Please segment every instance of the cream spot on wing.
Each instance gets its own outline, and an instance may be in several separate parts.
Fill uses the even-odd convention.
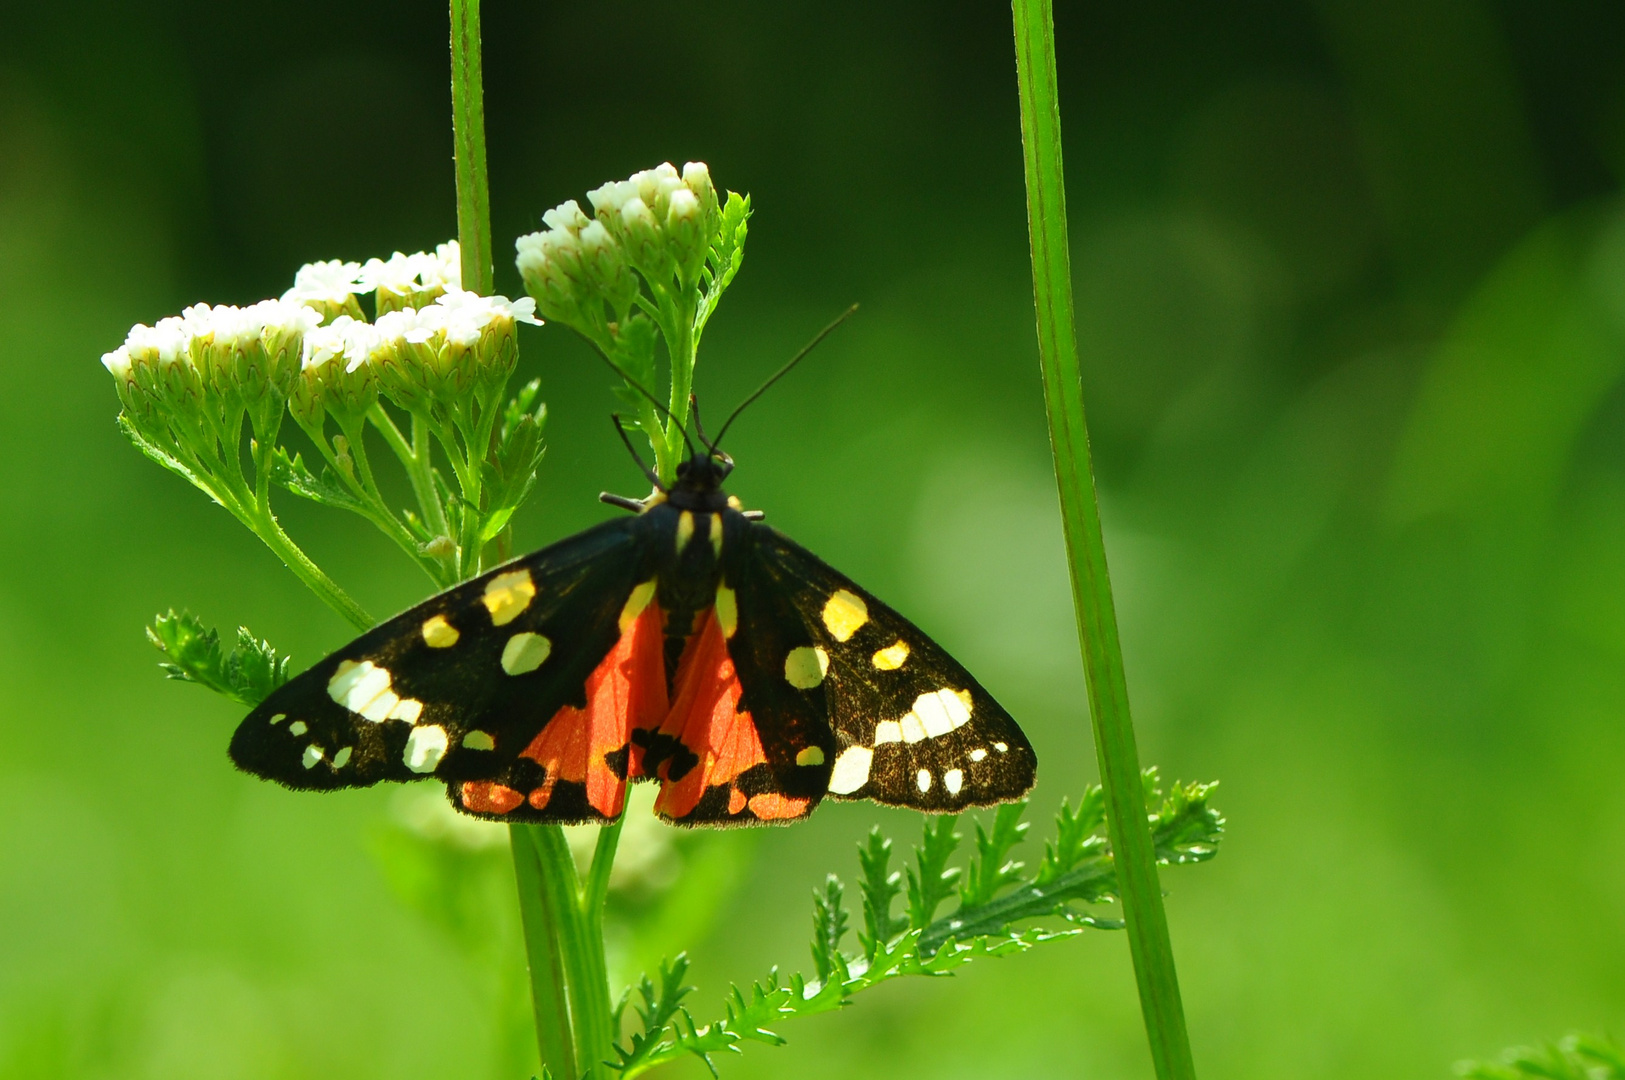
[[[909,655],[909,646],[900,639],[893,644],[874,653],[872,659],[873,666],[878,670],[891,671],[901,668]]]
[[[694,516],[691,511],[683,510],[680,514],[676,528],[675,537],[675,548],[678,553],[682,552],[689,542],[693,535],[695,527]]]
[[[798,766],[815,766],[824,764],[825,758],[822,748],[817,746],[808,746],[797,753],[795,761]]]
[[[723,543],[723,518],[721,514],[712,514],[710,518],[709,538],[716,557],[721,558]]]
[[[309,730],[307,724],[302,721],[294,721],[289,728],[289,733],[296,737],[301,737]]]
[[[367,659],[359,662],[345,660],[340,663],[329,680],[328,693],[333,700],[347,709],[375,722],[385,720],[400,698],[390,690],[392,676],[388,669],[377,665]]]
[[[426,644],[432,648],[448,648],[456,644],[460,637],[459,631],[451,625],[444,615],[436,615],[422,623],[421,632]]]
[[[792,687],[805,690],[815,688],[821,684],[828,670],[829,660],[827,652],[819,647],[800,646],[791,650],[786,657],[784,665],[785,678]]]
[[[407,768],[416,773],[430,773],[436,768],[446,753],[449,743],[448,734],[444,727],[436,725],[424,725],[413,729],[406,744],[403,761]]]
[[[932,785],[932,776],[929,770],[923,768],[918,771],[916,779],[918,790],[922,793],[928,792]]]
[[[944,785],[951,794],[957,795],[961,790],[963,783],[963,772],[959,769],[951,769],[944,772],[943,777]]]
[[[397,719],[416,724],[421,715],[423,710],[423,703],[416,699],[400,699],[389,712],[386,719]]]
[[[822,616],[825,626],[836,640],[844,643],[866,623],[869,617],[866,604],[862,598],[847,590],[839,589],[831,596],[823,608]]]
[[[912,714],[918,717],[927,737],[938,737],[956,729],[969,721],[971,714],[966,695],[947,690],[939,690],[920,695],[915,701]]]
[[[743,509],[742,504],[738,497],[734,495],[730,495],[727,500],[728,507],[734,510],[739,511]]]
[[[878,722],[876,726],[874,737],[874,745],[877,746],[888,743],[894,743],[904,741],[900,721],[892,720]]]
[[[987,752],[985,748],[978,747],[970,751],[969,757],[972,762],[979,762],[983,760],[987,757]]]
[[[850,794],[861,788],[868,782],[873,755],[872,748],[855,745],[849,747],[838,755],[832,768],[828,786],[829,791],[836,794]]]
[[[283,713],[276,713],[267,721],[272,725],[276,725],[287,718],[287,714]]]
[[[927,737],[927,733],[919,717],[914,712],[907,713],[898,721],[903,742],[911,744],[921,741]]]
[[[490,733],[480,730],[471,730],[464,735],[461,741],[462,748],[474,750],[487,751],[495,749],[494,737]]]
[[[482,600],[490,613],[494,626],[502,626],[517,618],[529,605],[536,594],[536,588],[528,570],[520,569],[495,575],[486,585]]]
[[[306,745],[302,758],[303,767],[308,770],[312,768],[324,758],[324,752],[322,748],[314,744]]]
[[[526,632],[513,635],[505,644],[501,658],[501,665],[504,671],[511,675],[520,675],[536,670],[550,655],[552,642],[546,637],[537,633]]]
[[[731,639],[737,629],[737,600],[734,591],[725,585],[719,585],[717,590],[715,608],[719,627],[725,639]]]
[[[334,756],[331,763],[334,769],[341,769],[348,764],[353,752],[353,747],[347,746],[340,749]]]
[[[652,578],[635,587],[629,595],[619,619],[619,631],[624,634],[653,599],[657,585],[657,579]]]
[[[1000,753],[1005,753],[1008,749],[1008,745],[1001,741],[993,743],[994,748]]]

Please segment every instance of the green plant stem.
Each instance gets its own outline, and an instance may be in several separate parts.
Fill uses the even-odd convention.
[[[370,629],[377,622],[304,554],[282,529],[268,509],[261,507],[254,515],[250,527],[262,540],[307,587],[360,631]]]
[[[483,89],[479,0],[450,0],[451,29],[452,87],[459,242],[463,288],[485,295],[492,293],[493,271],[483,115]]]
[[[1106,794],[1109,833],[1118,871],[1127,932],[1154,1066],[1159,1080],[1194,1080],[1195,1074],[1147,817],[1090,456],[1074,327],[1051,0],[1012,0],[1040,359],[1078,626],[1101,778]]]
[[[555,935],[557,921],[549,918],[545,901],[547,895],[542,863],[529,834],[529,825],[510,825],[510,840],[515,868],[522,923],[529,962],[534,1017],[541,1063],[558,1080],[577,1077],[573,1039],[565,979]]]
[[[567,842],[559,826],[539,825],[525,827],[538,856],[543,886],[540,906],[555,931],[554,941],[558,949],[556,961],[562,966],[569,999],[571,1024],[575,1042],[576,1075],[596,1080],[604,1078],[605,1060],[609,1058],[614,1035],[601,932],[596,937],[590,932],[583,892]]]

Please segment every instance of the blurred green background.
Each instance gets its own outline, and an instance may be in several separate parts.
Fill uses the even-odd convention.
[[[1061,5],[1058,31],[1080,326],[1099,477],[1143,758],[1182,778],[1218,778],[1231,832],[1216,863],[1166,874],[1170,917],[1199,1068],[1206,1078],[1441,1078],[1454,1060],[1578,1027],[1625,1026],[1625,211],[1625,7],[1611,2],[1156,0],[1138,5]],[[299,797],[232,772],[223,751],[238,711],[200,689],[163,683],[141,625],[172,603],[226,628],[242,621],[308,664],[350,633],[222,511],[123,443],[101,355],[126,331],[200,300],[242,303],[281,293],[302,261],[418,250],[454,233],[445,9],[432,3],[0,1],[0,981],[0,1077],[244,1079],[528,1076],[503,852],[439,847],[467,901],[452,920],[397,792]],[[485,12],[488,125],[499,289],[517,292],[510,242],[557,202],[661,160],[699,159],[757,206],[745,268],[707,336],[698,385],[717,413],[854,299],[863,313],[735,428],[736,492],[952,647],[1023,722],[1041,753],[1037,821],[1094,776],[1035,357],[1009,13],[1002,3],[492,3]],[[1122,935],[1100,933],[943,980],[895,983],[722,1065],[725,1077],[1147,1077],[1150,1072]],[[698,838],[661,857],[682,871],[667,908],[625,893],[612,929],[620,969],[674,940],[693,951],[697,1017],[712,1016],[729,981],[805,966],[810,892],[876,820],[907,840],[915,818],[848,803],[794,829]],[[540,375],[552,413],[543,482],[516,526],[521,547],[538,546],[610,514],[593,496],[640,485],[604,419],[613,402],[601,366],[564,331],[525,331],[522,373]],[[365,525],[283,498],[283,521],[329,571],[377,614],[420,599],[428,583]]]

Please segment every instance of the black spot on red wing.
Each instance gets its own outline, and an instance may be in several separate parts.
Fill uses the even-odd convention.
[[[631,746],[627,744],[605,755],[604,760],[606,765],[617,778],[623,781],[627,779]]]

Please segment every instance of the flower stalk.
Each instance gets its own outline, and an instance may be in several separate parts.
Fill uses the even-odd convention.
[[[1194,1080],[1195,1075],[1146,810],[1091,461],[1074,324],[1051,0],[1012,0],[1039,350],[1078,629],[1111,844],[1116,861],[1130,949],[1155,1070],[1159,1080]]]

